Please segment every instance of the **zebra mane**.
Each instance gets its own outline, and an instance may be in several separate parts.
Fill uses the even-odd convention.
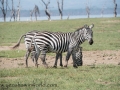
[[[78,33],[80,32],[78,31],[82,31],[84,27],[81,27],[77,29],[73,32],[73,34]]]
[[[83,34],[83,30],[85,29],[82,29],[87,27],[87,25],[84,25],[84,26],[77,29],[72,33],[72,38],[73,36],[75,40],[78,40],[81,34]]]
[[[41,31],[38,30],[33,30],[27,33],[34,33],[35,32],[36,33]]]
[[[58,32],[60,31],[56,32],[46,31],[40,31],[36,33],[40,34],[44,33],[55,34],[65,34],[62,32]]]
[[[75,32],[73,33],[78,32],[81,30],[82,32],[83,28],[89,28],[89,26],[85,24],[83,27],[81,27],[74,31]]]
[[[84,28],[89,28],[89,26],[85,24],[84,26],[79,28],[76,30],[75,31],[75,32],[83,29]]]
[[[85,27],[81,27],[77,29],[73,32],[75,32],[83,29]]]

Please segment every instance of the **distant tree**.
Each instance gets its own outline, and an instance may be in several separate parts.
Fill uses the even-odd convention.
[[[20,0],[19,1],[19,3],[17,7],[16,18],[17,16],[16,20],[20,21]]]
[[[37,14],[40,15],[39,8],[36,4],[33,10],[35,15],[36,20],[37,22]]]
[[[59,0],[57,0],[58,7],[59,13],[61,17],[62,20],[63,12],[63,0],[62,0],[61,7],[60,6]]]
[[[68,14],[67,20],[69,20],[69,16]]]
[[[89,2],[87,2],[86,5],[86,10],[88,18],[90,17],[90,11]]]
[[[1,5],[0,6],[1,11],[2,11],[4,22],[6,21],[7,10],[8,4],[8,0],[0,0]]]
[[[32,17],[34,13],[35,17],[37,22],[37,15],[40,15],[39,7],[36,5],[35,6],[32,11],[31,9],[30,12],[31,20],[32,22]]]
[[[103,16],[105,7],[106,3],[107,2],[105,2],[102,7],[101,14],[102,18]]]
[[[90,14],[90,9],[87,5],[86,8],[86,10],[88,18],[89,18]]]
[[[30,10],[30,14],[31,20],[32,22],[33,10]]]
[[[49,3],[46,3],[42,0],[41,0],[44,4],[46,8],[45,11],[46,15],[48,16],[48,20],[51,21],[51,17],[50,13],[48,9],[48,5],[50,4],[50,0],[47,2]]]
[[[117,5],[116,0],[113,0],[114,6],[114,17],[117,17]]]
[[[13,18],[15,22],[16,16],[16,9],[15,11],[13,0],[10,1],[12,1],[12,5],[11,14],[10,22],[12,18]]]

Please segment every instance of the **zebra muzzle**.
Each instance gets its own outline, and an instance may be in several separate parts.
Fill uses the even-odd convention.
[[[90,39],[89,42],[90,45],[94,44],[93,43],[93,39]]]

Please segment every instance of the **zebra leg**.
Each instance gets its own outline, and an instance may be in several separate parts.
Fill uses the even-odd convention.
[[[63,67],[62,60],[62,53],[59,54],[60,60],[60,66]]]
[[[40,53],[40,51],[39,48],[35,55],[35,67],[36,65],[38,69],[38,60]]]
[[[56,53],[56,57],[55,62],[53,67],[56,68],[57,68],[57,62],[59,57],[59,53]]]
[[[67,67],[68,63],[68,61],[72,52],[72,49],[69,49],[67,53],[65,63],[64,67]]]
[[[35,58],[35,67],[36,65],[38,69],[38,57],[40,56],[36,55]]]
[[[57,63],[60,56],[60,66],[63,67],[62,62],[62,53],[56,53],[56,59],[53,67],[57,68]]]
[[[47,68],[48,68],[48,66],[46,62],[45,61],[46,54],[42,54],[42,51],[40,57],[42,61],[44,66]]]
[[[31,53],[31,58],[34,63],[35,53],[37,52],[33,51]]]
[[[30,54],[30,51],[27,50],[25,57],[26,65],[27,68],[28,66],[28,58]]]

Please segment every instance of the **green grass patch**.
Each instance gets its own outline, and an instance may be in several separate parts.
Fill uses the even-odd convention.
[[[1,51],[0,52],[0,57],[13,58],[21,57],[25,56],[26,51],[24,50],[8,50],[4,51],[5,50]]]
[[[99,65],[97,66],[83,66],[76,69],[72,67],[64,68],[65,69],[61,68],[56,69],[52,68],[46,69],[44,67],[34,68],[26,68],[8,69],[4,69],[0,70],[0,85],[4,85],[0,87],[1,88],[7,88],[10,90],[31,90],[35,89],[36,90],[42,89],[42,90],[46,89],[47,90],[80,90],[78,89],[83,90],[119,90],[120,88],[120,74],[119,69],[120,71],[120,66],[108,65]]]
[[[120,48],[120,17],[116,18],[98,18],[82,19],[64,20],[45,21],[29,22],[0,22],[0,45],[4,45],[8,46],[13,43],[17,43],[17,42],[21,35],[22,35],[28,32],[28,31],[37,30],[44,31],[59,32],[57,31],[64,32],[72,32],[76,30],[77,28],[81,27],[86,24],[89,25],[93,23],[94,23],[95,27],[93,28],[94,38],[93,36],[94,42],[94,44],[93,45],[89,45],[87,41],[86,42],[82,44],[83,50],[91,51],[92,50],[119,50]],[[7,53],[14,52],[12,51],[4,51]],[[24,42],[24,40],[21,41]],[[2,53],[1,51],[0,53]],[[21,55],[22,57],[22,54]]]
[[[70,66],[71,67],[65,68],[59,68],[55,69],[53,68],[45,69],[44,67],[40,67],[36,68],[37,67],[27,68],[22,68],[4,69],[0,69],[0,90],[120,90],[120,67],[119,65],[113,66],[115,65],[106,65],[102,64],[104,65],[90,66],[83,66],[76,69]],[[0,47],[2,44],[2,46],[6,45],[7,46],[12,45],[12,43],[17,43],[19,37],[29,31],[34,30],[47,31],[58,32],[56,31],[65,32],[72,32],[76,30],[77,28],[81,27],[85,24],[91,25],[90,24],[94,23],[95,27],[93,28],[94,36],[94,45],[90,46],[87,41],[83,44],[82,43],[83,49],[84,50],[91,50],[89,51],[98,50],[119,50],[120,48],[120,18],[93,18],[91,19],[84,19],[64,20],[47,21],[27,22],[0,22]],[[5,51],[0,51],[0,57],[6,57],[11,58],[22,57],[26,54],[24,50],[7,50]],[[52,55],[56,55],[51,53],[48,55]],[[22,42],[24,42],[23,39]]]

